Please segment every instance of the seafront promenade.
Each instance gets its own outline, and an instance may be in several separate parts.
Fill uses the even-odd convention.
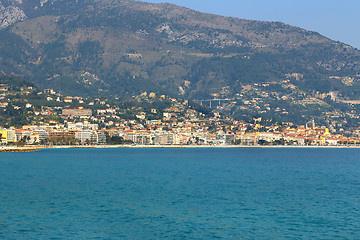
[[[24,147],[1,147],[0,149],[0,153],[3,152],[33,152],[38,151],[41,149],[37,146],[26,146]]]
[[[126,148],[131,148],[146,149],[153,148],[155,149],[178,148],[224,148],[222,149],[231,148],[272,148],[281,149],[279,148],[296,149],[306,148],[313,149],[319,148],[326,149],[342,149],[351,148],[355,149],[360,148],[359,145],[323,146],[297,146],[291,145],[293,146],[287,145],[254,145],[65,145],[49,146],[40,145],[36,146],[14,147],[4,147],[0,148],[0,153],[5,152],[33,152],[40,151],[44,149],[103,149]]]

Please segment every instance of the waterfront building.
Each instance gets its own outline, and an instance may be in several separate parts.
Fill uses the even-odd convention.
[[[124,134],[122,134],[122,136],[124,139],[125,140],[130,141],[137,144],[144,145],[149,145],[154,143],[154,136],[153,134],[145,133],[138,133],[128,132]]]
[[[155,134],[154,139],[154,143],[157,145],[170,145],[175,144],[175,140],[176,140],[175,134],[171,133],[162,133],[160,134]]]
[[[17,141],[15,131],[15,129],[8,129],[7,132],[7,142],[10,143],[15,143]]]
[[[78,131],[76,132],[75,133],[75,138],[79,140],[80,140],[81,143],[90,143],[92,139],[91,135],[92,135],[91,131]]]
[[[54,139],[59,138],[57,139],[64,138],[64,139],[68,138],[72,139],[73,137],[75,140],[75,131],[61,130],[57,130],[49,132],[49,139]]]
[[[34,140],[36,136],[37,141],[36,139],[33,143],[42,142],[40,141],[45,141],[49,136],[48,132],[43,129],[37,129],[32,131],[32,135],[34,136]]]
[[[83,145],[85,143],[90,144],[105,144],[106,142],[106,136],[105,132],[99,131],[90,131],[87,130],[83,131],[79,131],[75,132],[75,138],[79,140]]]
[[[0,129],[0,136],[1,140],[0,138],[1,144],[6,144],[7,142],[7,135],[8,137],[7,133],[7,130],[5,129]]]
[[[99,144],[106,144],[106,136],[105,132],[101,131],[97,131],[93,133],[97,134],[96,135],[96,143]]]
[[[31,135],[31,131],[26,129],[17,129],[15,130],[15,134],[16,136],[17,142],[21,142],[21,141],[25,143],[28,143],[28,139],[29,140]]]

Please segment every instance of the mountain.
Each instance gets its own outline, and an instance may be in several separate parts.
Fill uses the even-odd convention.
[[[5,73],[17,75],[34,83],[43,88],[53,88],[66,94],[126,97],[144,92],[156,92],[191,99],[205,99],[222,98],[239,100],[248,86],[265,85],[269,84],[276,87],[268,89],[268,94],[296,89],[296,94],[323,95],[344,101],[358,99],[360,92],[360,51],[345,44],[333,41],[317,33],[278,22],[265,22],[226,17],[198,12],[171,4],[153,4],[129,0],[0,0],[0,70]],[[240,108],[234,108],[231,112],[236,112]]]
[[[104,93],[113,95],[134,94],[143,91],[160,91],[175,95],[182,94],[189,98],[208,97],[212,93],[217,93],[221,88],[230,86],[234,93],[244,85],[255,82],[280,81],[286,74],[297,73],[304,75],[303,84],[315,90],[327,91],[340,90],[349,96],[356,95],[341,82],[329,79],[330,76],[349,77],[353,78],[356,86],[360,69],[360,52],[349,46],[326,38],[318,34],[277,22],[263,22],[223,17],[199,12],[169,4],[152,4],[135,1],[63,0],[3,0],[0,4],[1,39],[0,56],[0,69],[7,73],[14,73],[32,81],[43,87],[50,87],[66,92],[81,94],[100,94]],[[317,85],[326,86],[327,89],[318,89]]]

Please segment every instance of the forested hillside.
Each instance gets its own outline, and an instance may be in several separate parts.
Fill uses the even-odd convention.
[[[192,100],[222,98],[236,100],[235,108],[230,107],[232,113],[239,112],[244,101],[241,96],[248,85],[260,84],[285,86],[283,82],[288,80],[295,92],[310,97],[322,96],[321,101],[328,97],[333,101],[359,100],[360,52],[348,45],[333,41],[317,33],[278,22],[264,22],[225,17],[202,13],[170,4],[153,4],[129,0],[123,1],[77,0],[32,0],[14,1],[9,0],[0,2],[0,70],[7,74],[14,74],[32,82],[42,88],[52,88],[65,94],[87,96],[104,96],[125,98],[145,92],[154,92]],[[302,98],[293,92],[282,100],[291,105]],[[266,101],[265,97],[254,97]],[[276,93],[268,89],[270,95]],[[280,103],[275,102],[275,110]]]

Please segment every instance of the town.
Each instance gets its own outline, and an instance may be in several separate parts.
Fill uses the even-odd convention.
[[[137,96],[133,96],[130,101],[125,102],[112,99],[65,96],[51,89],[39,90],[32,86],[24,85],[20,87],[15,87],[10,84],[0,84],[0,108],[2,125],[0,129],[1,144],[13,146],[36,145],[56,146],[61,145],[75,145],[79,146],[90,145],[194,145],[223,146],[239,145],[250,146],[272,145],[305,146],[325,146],[356,145],[360,143],[359,129],[354,129],[351,135],[345,136],[330,129],[326,126],[317,126],[314,120],[298,125],[288,122],[270,122],[260,117],[252,119],[248,122],[240,121],[228,116],[220,111],[209,109],[193,102],[145,92]]]

